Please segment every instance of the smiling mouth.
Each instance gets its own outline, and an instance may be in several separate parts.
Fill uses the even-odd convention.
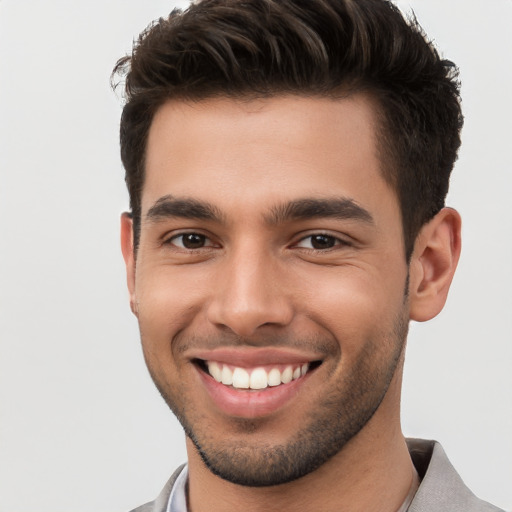
[[[280,365],[259,366],[252,368],[244,368],[215,361],[207,361],[200,359],[195,359],[194,362],[202,371],[212,377],[215,381],[228,387],[240,390],[261,390],[271,387],[278,387],[299,379],[303,377],[321,365],[321,361],[317,361]]]

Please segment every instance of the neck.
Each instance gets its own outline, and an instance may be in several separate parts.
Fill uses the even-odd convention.
[[[406,498],[413,481],[414,470],[405,441],[398,424],[394,429],[387,429],[387,435],[374,431],[378,425],[372,426],[373,420],[335,456],[315,471],[295,481],[277,486],[256,488],[237,485],[221,479],[207,469],[191,442],[187,439],[189,458],[189,512],[256,512],[272,510],[300,512],[311,510],[313,503],[315,509],[330,512],[342,510],[346,512],[396,512]]]

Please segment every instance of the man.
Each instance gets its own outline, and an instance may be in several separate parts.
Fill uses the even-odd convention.
[[[318,510],[323,511],[489,511],[498,509],[479,500],[466,488],[436,442],[403,439],[399,422],[400,388],[409,319],[426,322],[442,310],[460,253],[460,217],[455,210],[444,207],[449,177],[459,148],[462,122],[456,67],[440,58],[415,22],[407,23],[393,5],[383,0],[204,0],[157,23],[141,35],[132,56],[120,60],[115,72],[126,75],[126,102],[121,123],[121,151],[131,203],[131,213],[122,216],[122,242],[132,309],[139,322],[145,359],[156,386],[182,424],[187,436],[188,464],[175,472],[157,500],[136,510],[145,511]]]

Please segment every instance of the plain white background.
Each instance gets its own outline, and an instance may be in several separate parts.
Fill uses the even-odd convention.
[[[132,39],[153,19],[167,14],[175,3],[160,0],[138,1],[0,0],[0,512],[124,511],[154,498],[174,468],[186,458],[181,429],[152,386],[143,362],[136,323],[129,310],[118,237],[119,215],[128,205],[118,153],[119,99],[109,90],[109,74],[116,60],[130,50]],[[417,0],[398,4],[407,9],[412,6],[425,29],[445,55],[460,65],[466,118],[462,151],[454,172],[449,203],[464,215],[464,251],[446,310],[434,321],[411,327],[404,385],[403,422],[406,435],[439,439],[466,482],[478,495],[512,511],[512,214],[510,199],[512,188],[511,148],[512,136],[511,0]]]

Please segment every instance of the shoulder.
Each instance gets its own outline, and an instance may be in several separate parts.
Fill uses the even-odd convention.
[[[409,439],[408,444],[411,457],[422,481],[408,512],[503,512],[502,510],[476,497],[464,483],[450,462],[439,442],[414,439]]]
[[[131,512],[152,512],[154,509],[154,501],[152,501],[138,507],[132,510]]]
[[[130,512],[166,512],[169,499],[171,493],[175,482],[179,475],[182,471],[186,464],[179,466],[169,479],[162,490],[157,498],[153,501],[149,502],[134,509]]]

